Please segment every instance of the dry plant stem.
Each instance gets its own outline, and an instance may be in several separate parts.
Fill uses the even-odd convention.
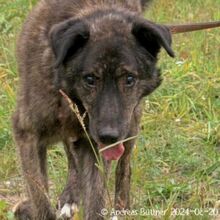
[[[79,111],[77,105],[73,103],[71,99],[67,96],[65,92],[64,92],[60,89],[59,91],[68,103],[72,111],[74,112],[78,119],[83,129],[90,144],[92,148],[94,154],[96,158],[98,165],[101,165],[100,159],[95,150],[95,148],[87,131],[84,123],[84,117],[81,116]]]
[[[107,175],[104,170],[104,165],[103,160],[100,159],[100,156],[98,156],[94,146],[89,135],[87,131],[84,123],[84,119],[85,115],[81,116],[79,111],[77,105],[73,103],[71,99],[69,98],[65,92],[60,89],[59,91],[61,94],[65,99],[68,103],[71,110],[74,112],[78,119],[85,133],[90,145],[91,145],[93,152],[97,161],[96,167],[100,170],[104,178],[105,183],[103,183],[107,186]],[[107,189],[109,188],[106,187],[108,199],[111,207],[113,207],[109,190]]]
[[[103,148],[99,150],[100,153],[115,146],[115,145],[131,140],[137,138],[137,134],[136,136],[128,137],[130,138],[124,139],[122,140],[114,143]]]

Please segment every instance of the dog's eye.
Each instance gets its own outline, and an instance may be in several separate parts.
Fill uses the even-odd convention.
[[[84,77],[84,82],[85,82],[87,86],[91,87],[95,87],[96,85],[97,77],[93,74],[89,74],[85,76]]]
[[[125,83],[127,87],[131,87],[135,84],[136,80],[135,76],[131,75],[133,74],[129,74],[126,76]]]

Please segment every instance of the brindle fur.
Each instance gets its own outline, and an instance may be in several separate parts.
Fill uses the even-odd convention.
[[[105,206],[105,183],[102,175],[95,165],[96,159],[80,124],[59,91],[61,89],[76,103],[81,113],[87,112],[85,123],[94,144],[101,143],[107,145],[137,134],[141,112],[140,105],[142,98],[150,93],[159,86],[161,80],[159,72],[156,67],[157,55],[161,47],[165,48],[168,53],[173,56],[171,46],[171,35],[166,27],[147,21],[139,16],[147,0],[41,0],[33,10],[26,21],[17,44],[17,55],[20,78],[20,86],[17,101],[17,107],[13,117],[14,136],[20,157],[24,177],[26,181],[29,201],[24,202],[17,207],[15,214],[19,220],[56,220],[55,211],[52,207],[48,198],[47,159],[47,146],[59,141],[63,141],[68,161],[68,175],[67,184],[59,199],[61,207],[66,203],[79,205],[81,200],[84,207],[84,219],[89,220],[103,219],[99,211]],[[129,196],[131,171],[130,166],[130,156],[135,140],[125,142],[125,152],[118,162],[116,173],[115,207],[118,209],[129,208]],[[84,80],[92,74],[95,86]],[[106,173],[108,173],[110,161],[104,161]],[[126,82],[132,74],[132,85]]]

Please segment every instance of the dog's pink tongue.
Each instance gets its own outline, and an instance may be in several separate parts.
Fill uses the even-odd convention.
[[[110,148],[103,151],[102,154],[105,160],[116,160],[120,159],[120,158],[123,154],[125,149],[123,144],[121,143],[122,144],[118,144],[113,147]],[[100,144],[99,147],[101,148],[105,147],[104,145]]]

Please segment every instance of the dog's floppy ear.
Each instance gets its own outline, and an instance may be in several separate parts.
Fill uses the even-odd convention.
[[[68,57],[73,55],[81,48],[85,45],[89,38],[89,34],[90,34],[88,25],[82,21],[78,19],[72,20],[74,19],[70,19],[70,20],[62,22],[53,26],[50,32],[50,40],[53,51],[55,55],[56,61],[55,67],[56,66],[57,67],[61,64],[65,62],[65,61]]]
[[[139,21],[135,21],[133,24],[132,29],[132,33],[135,37],[141,46],[142,46],[155,58],[156,58],[158,53],[159,53],[161,47],[163,47],[170,56],[173,57],[175,56],[173,51],[171,47],[172,37],[171,39],[171,34],[169,30],[166,26],[156,24],[150,21],[145,20],[141,20]]]

